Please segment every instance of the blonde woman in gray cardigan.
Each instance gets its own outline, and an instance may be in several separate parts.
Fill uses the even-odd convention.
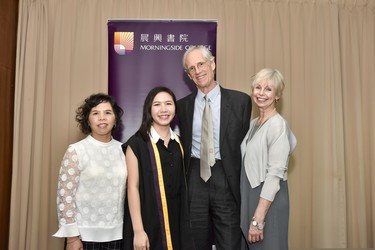
[[[265,68],[261,70],[252,78],[251,91],[252,98],[259,110],[259,117],[252,119],[250,123],[250,128],[241,145],[241,150],[243,162],[241,172],[241,180],[240,184],[241,192],[241,227],[244,237],[242,244],[242,249],[261,249],[284,250],[288,249],[289,198],[287,181],[288,161],[289,156],[296,146],[296,139],[286,121],[277,111],[277,104],[281,98],[284,87],[284,82],[282,74],[276,69]]]

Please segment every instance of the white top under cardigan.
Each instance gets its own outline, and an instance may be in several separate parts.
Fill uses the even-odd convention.
[[[69,145],[62,161],[58,180],[57,203],[57,207],[59,226],[59,230],[52,236],[59,237],[67,237],[80,236],[81,240],[86,241],[105,242],[122,239],[123,220],[125,192],[127,172],[124,154],[119,141],[113,139],[107,143],[98,141],[89,135],[84,139],[74,144]]]
[[[243,166],[246,172],[246,174],[252,188],[255,188],[264,182],[261,193],[261,197],[270,201],[274,200],[276,193],[280,190],[279,180],[287,180],[288,160],[289,156],[296,147],[297,142],[295,137],[284,118],[280,115],[276,114],[259,127],[249,142],[247,142],[256,124],[257,118],[253,119],[250,123],[250,128],[241,145],[241,151],[243,159]]]

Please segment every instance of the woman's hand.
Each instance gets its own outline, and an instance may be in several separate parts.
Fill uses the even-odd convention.
[[[259,230],[257,227],[252,224],[252,222],[251,220],[249,227],[248,236],[248,240],[250,244],[252,244],[263,240],[264,238],[263,230]]]
[[[141,231],[139,232],[135,232],[134,235],[134,250],[149,250],[150,248],[149,240],[147,235],[145,231]]]
[[[258,203],[258,205],[255,211],[253,218],[250,222],[248,234],[248,242],[252,244],[263,240],[264,238],[264,233],[263,229],[265,225],[265,219],[268,211],[272,203],[272,202],[261,197],[260,196]]]
[[[77,236],[75,237],[67,237],[66,242],[66,250],[83,250],[83,245],[79,237]]]

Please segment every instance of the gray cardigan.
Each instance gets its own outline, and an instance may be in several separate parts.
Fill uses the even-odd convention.
[[[287,180],[288,160],[290,155],[295,148],[297,143],[296,138],[289,127],[286,121],[280,114],[276,114],[268,120],[255,131],[253,136],[249,141],[248,138],[252,133],[255,125],[258,118],[251,120],[249,129],[241,145],[242,163],[242,172],[244,170],[252,188],[259,186],[263,182],[264,182],[261,193],[261,197],[270,201],[274,200],[276,193],[280,190],[279,180]]]

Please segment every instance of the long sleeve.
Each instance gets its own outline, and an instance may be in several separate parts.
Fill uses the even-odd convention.
[[[84,241],[92,241],[103,242],[120,239],[122,238],[123,217],[127,172],[125,157],[121,149],[121,143],[113,139],[109,142],[102,142],[97,140],[90,135],[85,138],[69,146],[62,160],[58,179],[57,200],[57,209],[59,225],[59,229],[54,237],[64,237],[79,236]]]
[[[61,164],[58,181],[57,200],[57,209],[59,225],[59,231],[53,236],[58,237],[69,237],[76,236],[80,234],[78,228],[76,220],[76,216],[77,212],[75,196],[78,187],[80,176],[79,163],[76,151],[70,146],[66,152],[62,161]]]
[[[289,156],[296,146],[296,139],[284,119],[279,115],[277,115],[268,120],[254,135],[248,143],[249,132],[245,137],[244,141],[241,145],[241,150],[244,162],[244,167],[248,179],[252,188],[259,186],[263,182],[264,182],[261,194],[261,197],[269,201],[273,201],[277,192],[279,191],[280,180],[287,180],[288,160]],[[250,125],[250,130],[254,128],[255,118]]]
[[[260,196],[270,201],[273,201],[277,192],[279,191],[280,187],[280,180],[286,179],[288,168],[288,160],[290,153],[294,150],[295,144],[295,139],[293,140],[294,136],[291,132],[284,120],[273,119],[275,120],[272,120],[266,136],[267,140],[268,155],[267,166],[267,172],[262,191]],[[292,134],[293,138],[290,138]]]

